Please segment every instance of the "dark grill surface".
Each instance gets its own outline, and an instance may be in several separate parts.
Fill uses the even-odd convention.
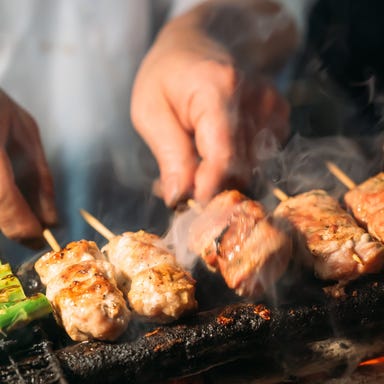
[[[52,348],[52,344],[42,330],[40,326],[34,325],[21,331],[13,333],[5,339],[0,341],[0,360],[2,366],[0,370],[0,383],[9,383],[64,384],[68,382],[65,379],[59,362]]]
[[[133,321],[128,333],[116,343],[93,342],[73,343],[56,324],[52,317],[9,335],[1,344],[0,369],[0,383],[7,383],[139,383],[164,383],[168,380],[199,374],[214,377],[207,383],[239,383],[239,373],[253,379],[252,383],[264,383],[267,377],[269,383],[296,382],[296,378],[325,372],[333,377],[351,372],[360,361],[384,354],[384,282],[382,274],[357,281],[346,287],[346,295],[340,298],[332,298],[324,293],[322,285],[312,279],[298,282],[297,286],[283,286],[279,302],[248,303],[240,302],[220,305],[215,309],[206,309],[177,323],[165,326],[143,324]],[[203,304],[203,292],[200,298]]]

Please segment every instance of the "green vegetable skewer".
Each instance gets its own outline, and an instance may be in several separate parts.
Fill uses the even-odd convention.
[[[4,337],[7,332],[25,325],[34,320],[47,315],[52,312],[52,308],[48,300],[44,294],[39,293],[30,297],[26,297],[24,290],[20,281],[13,273],[9,264],[2,264],[0,261],[0,332]]]
[[[11,302],[24,299],[26,298],[23,288],[19,280],[12,272],[11,268],[9,264],[0,264],[0,305],[5,302]]]
[[[41,317],[48,315],[52,310],[50,303],[44,294],[40,293],[13,303],[8,303],[10,306],[5,306],[0,309],[0,328],[1,332],[7,332],[25,325],[30,322]]]

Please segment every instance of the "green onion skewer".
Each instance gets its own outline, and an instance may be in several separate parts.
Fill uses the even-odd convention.
[[[11,302],[24,299],[26,298],[22,285],[18,278],[13,274],[9,264],[2,264],[0,267],[0,304],[6,302]]]
[[[6,337],[6,333],[12,330],[23,326],[38,318],[46,316],[52,312],[52,308],[46,296],[42,293],[38,293],[30,297],[26,297],[24,290],[20,281],[13,273],[11,267],[8,263],[3,265],[0,261],[0,334]]]
[[[35,295],[13,303],[6,303],[0,304],[0,329],[2,333],[7,332],[25,325],[36,319],[40,318],[49,314],[52,312],[52,308],[48,300],[44,294],[39,293]]]

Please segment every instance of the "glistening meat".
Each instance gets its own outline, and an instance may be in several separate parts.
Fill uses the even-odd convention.
[[[193,311],[198,307],[195,298],[195,281],[190,274],[179,266],[174,255],[162,244],[159,236],[143,231],[136,232],[126,232],[111,239],[109,243],[101,249],[110,261],[114,265],[120,274],[119,281],[123,283],[122,289],[128,296],[129,304],[135,313],[149,321],[165,323],[173,321],[184,315]]]
[[[74,341],[81,341],[95,339],[112,341],[118,338],[127,328],[130,318],[130,314],[122,293],[117,287],[113,266],[105,260],[103,255],[94,242],[82,240],[68,244],[64,249],[57,252],[53,251],[42,256],[35,264],[35,268],[41,279],[47,288],[46,294],[54,309],[55,317]]]
[[[314,265],[315,272],[321,279],[328,280],[346,281],[353,280],[364,274],[371,273],[376,273],[382,270],[384,263],[384,246],[379,242],[373,239],[363,228],[359,227],[351,215],[341,208],[338,202],[323,190],[313,190],[287,199],[279,204],[275,209],[274,216],[287,219],[295,226],[301,239],[305,245],[309,256],[308,260]]]
[[[344,198],[346,205],[358,222],[366,228],[370,234],[380,241],[384,242],[384,172],[381,172],[352,189],[345,194]]]
[[[218,269],[229,287],[241,296],[254,297],[259,296],[267,290],[280,278],[287,268],[292,252],[292,243],[289,234],[289,227],[285,220],[268,216],[262,204],[249,198],[235,190],[229,190],[216,195],[192,223],[189,230],[188,244],[191,251],[201,256],[209,268]]]

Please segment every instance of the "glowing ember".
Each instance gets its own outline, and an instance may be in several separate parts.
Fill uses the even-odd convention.
[[[359,366],[369,366],[373,365],[382,364],[384,363],[384,356],[381,356],[376,358],[368,360],[367,360],[359,364]]]

